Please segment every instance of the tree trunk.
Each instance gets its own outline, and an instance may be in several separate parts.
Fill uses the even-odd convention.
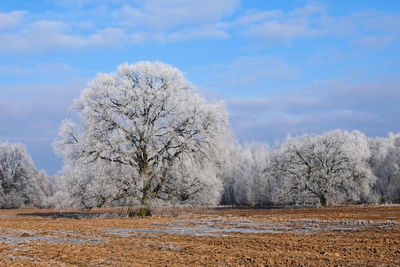
[[[141,206],[139,210],[137,215],[144,217],[149,216],[151,216],[151,209],[147,198],[148,192],[144,191],[143,194],[141,201]]]
[[[323,208],[327,207],[327,201],[326,197],[322,195],[323,196],[319,196],[319,200],[320,200],[321,207],[325,207]]]
[[[149,195],[151,187],[151,179],[147,173],[146,172],[142,175],[145,175],[146,179],[145,180],[145,185],[143,189],[141,201],[141,206],[137,215],[144,217],[147,216],[151,216],[151,208],[149,202]]]

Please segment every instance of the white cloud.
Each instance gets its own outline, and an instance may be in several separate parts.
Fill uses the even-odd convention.
[[[296,9],[291,12],[285,12],[281,10],[260,11],[252,10],[243,16],[238,17],[233,24],[238,28],[239,33],[254,38],[259,43],[263,45],[269,45],[279,43],[290,43],[293,39],[301,37],[314,36],[319,35],[319,30],[313,26],[314,16],[319,17],[325,12],[325,6],[319,3],[311,3],[302,8]]]
[[[42,14],[34,14],[27,16],[25,11],[16,11],[8,13],[0,13],[0,52],[30,52],[65,49],[115,48],[149,42],[174,42],[204,39],[225,39],[237,35],[245,39],[249,37],[256,43],[256,47],[290,43],[301,38],[322,38],[326,37],[345,38],[353,44],[381,49],[398,40],[400,33],[400,14],[373,11],[356,13],[343,16],[330,16],[328,7],[320,2],[313,2],[291,11],[275,10],[238,9],[240,0],[174,0],[170,1],[158,0],[135,0],[131,1],[121,0],[117,1],[107,0],[85,0],[75,1],[69,0],[62,4],[66,12],[61,14],[53,10],[46,11],[47,20],[34,20]],[[235,11],[244,15],[236,16]]]
[[[312,2],[301,8],[295,9],[294,11],[290,12],[290,16],[308,16],[312,15],[325,13],[326,9],[326,5],[324,3],[318,2]]]
[[[397,122],[400,115],[398,104],[400,100],[399,79],[369,82],[352,82],[347,79],[333,79],[309,85],[304,89],[292,90],[278,94],[268,94],[261,98],[233,99],[227,99],[227,105],[230,111],[230,120],[235,133],[243,140],[255,139],[272,141],[283,138],[288,134],[319,133],[336,128],[351,130],[358,129],[370,136],[385,135],[390,131],[399,132],[400,128]]]
[[[21,22],[23,18],[27,13],[26,11],[12,11],[14,12],[6,13],[1,13],[0,11],[0,30],[9,30],[13,29],[18,26]]]
[[[57,136],[61,120],[67,117],[75,117],[74,113],[68,109],[71,104],[73,99],[78,97],[80,91],[84,88],[85,84],[81,83],[69,83],[65,85],[49,86],[34,86],[30,85],[24,86],[0,86],[0,125],[5,126],[0,128],[0,141],[7,140],[13,142],[21,142],[27,145],[29,152],[35,161],[37,167],[44,168],[54,174],[62,166],[62,161],[55,156],[52,149],[51,144]]]
[[[248,10],[245,15],[239,17],[236,21],[237,24],[250,24],[255,23],[266,20],[267,19],[281,17],[283,13],[279,10],[263,11],[252,10]]]
[[[370,48],[380,49],[384,49],[385,48],[394,42],[395,38],[391,36],[365,36],[367,37],[363,37],[354,41],[354,45],[355,44],[359,46]]]
[[[187,40],[194,39],[205,39],[209,38],[216,39],[225,39],[229,37],[229,34],[225,30],[223,24],[214,24],[212,25],[208,25],[197,27],[193,27],[161,35],[155,38],[156,40],[161,41],[174,42]]]
[[[26,30],[26,32],[43,32],[54,33],[65,32],[69,30],[70,30],[70,28],[69,24],[62,22],[54,21],[42,20],[38,20],[40,21],[36,21],[29,24]]]
[[[179,26],[187,27],[187,25],[200,25],[218,22],[224,15],[230,15],[238,4],[238,0],[222,0],[218,1],[210,0],[176,0],[172,1],[154,0],[139,1],[138,4],[134,6],[127,4],[117,11],[115,14],[124,26],[136,28],[142,26],[160,31]]]
[[[297,79],[299,71],[295,67],[281,59],[273,57],[242,57],[227,65],[217,64],[207,67],[207,72],[209,72],[208,79],[212,87],[223,88],[229,92],[233,90],[260,92],[273,83],[282,82],[286,82]]]
[[[249,11],[244,15],[239,17],[235,20],[234,25],[239,33],[254,38],[259,44],[266,45],[288,43],[296,39],[301,38],[317,37],[318,38],[324,37],[347,38],[351,43],[378,48],[383,48],[398,39],[400,35],[400,15],[395,13],[373,11],[353,13],[348,15],[340,16],[332,16],[328,14],[328,9],[325,4],[318,2],[313,2],[303,7],[296,9],[290,12],[285,12],[281,10],[253,10]]]
[[[50,16],[58,19],[34,20],[27,20],[21,25],[22,18],[25,12],[19,11],[8,13],[0,13],[0,29],[8,29],[11,31],[0,31],[0,53],[11,52],[32,52],[64,49],[117,48],[123,46],[147,42],[175,42],[193,39],[219,39],[228,38],[227,25],[220,20],[225,16],[232,14],[238,3],[238,0],[200,0],[188,1],[184,0],[164,1],[158,0],[130,1],[128,6],[127,1],[114,2],[106,0],[101,1],[83,0],[76,2],[77,6],[83,7],[95,5],[95,10],[89,10],[86,18],[84,12],[79,10],[69,2],[64,3],[63,7],[71,9],[71,16],[66,15],[60,16],[52,11]],[[103,18],[107,15],[107,19]]]
[[[64,63],[56,62],[47,63],[43,62],[37,62],[33,64],[24,64],[23,66],[15,64],[5,65],[0,65],[0,80],[4,79],[20,81],[22,78],[25,83],[40,84],[44,81],[47,83],[60,83],[78,79],[80,73],[78,69]]]
[[[56,133],[60,121],[70,113],[68,108],[72,103],[72,99],[78,97],[81,89],[85,87],[83,83],[70,83],[66,85],[59,85],[55,86],[45,85],[9,86],[0,86],[0,114],[3,114],[0,118],[1,125],[7,125],[7,128],[0,128],[0,137],[3,136],[13,128],[15,129],[13,136],[22,138],[34,136],[40,136],[40,132],[46,132],[49,130],[52,134]],[[33,126],[37,123],[39,124],[44,122],[53,123],[51,129],[38,129],[34,132],[29,129],[28,124]]]
[[[171,1],[151,0],[138,2],[134,7],[132,4],[126,4],[113,14],[121,26],[129,31],[137,31],[131,35],[132,40],[136,42],[154,41],[161,42],[172,42],[183,41],[193,39],[224,39],[230,36],[227,31],[228,25],[220,20],[226,15],[230,15],[238,4],[238,0],[223,0],[219,1],[207,0],[196,0],[192,1],[180,0]]]
[[[0,52],[15,51],[19,52],[44,51],[51,49],[63,49],[67,48],[72,49],[80,49],[85,48],[119,46],[125,41],[126,36],[123,30],[116,28],[106,28],[97,30],[87,35],[82,35],[72,30],[70,24],[56,21],[36,21],[29,24],[22,30],[11,33],[0,33],[0,43],[3,43],[0,47]]]
[[[276,21],[272,21],[270,20],[250,28],[246,33],[262,41],[266,44],[274,43],[279,42],[287,42],[291,40],[296,37],[300,37],[305,35],[309,32],[308,25],[307,21],[300,21],[300,23],[296,23],[295,21],[290,21],[282,23]]]

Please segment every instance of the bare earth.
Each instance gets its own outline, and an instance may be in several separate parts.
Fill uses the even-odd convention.
[[[182,266],[205,265],[209,266],[244,265],[274,266],[278,265],[329,266],[358,265],[371,266],[400,266],[400,206],[353,206],[349,207],[316,209],[287,209],[265,210],[216,208],[211,209],[163,208],[156,211],[156,215],[150,218],[127,218],[117,214],[127,212],[122,209],[105,209],[88,211],[83,214],[72,210],[60,212],[52,210],[0,210],[0,265],[5,266],[123,266],[163,265]]]

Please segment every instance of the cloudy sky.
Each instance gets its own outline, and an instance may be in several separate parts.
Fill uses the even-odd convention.
[[[51,146],[63,118],[76,118],[76,114],[68,108],[97,72],[113,72],[123,62],[133,63],[141,60],[160,61],[177,66],[209,101],[222,100],[226,102],[233,131],[240,142],[265,141],[272,145],[289,134],[319,133],[336,128],[349,130],[358,129],[370,136],[385,136],[389,132],[400,132],[400,1],[396,0],[342,0],[320,1],[291,0],[283,1],[197,0],[60,0],[2,0],[0,8],[0,141],[21,142],[25,144],[37,167],[53,175],[61,168],[62,159],[56,157]]]

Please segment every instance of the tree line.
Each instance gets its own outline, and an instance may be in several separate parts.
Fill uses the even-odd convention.
[[[54,143],[55,151],[64,158],[64,166],[57,175],[49,177],[43,171],[37,172],[23,144],[0,143],[0,208],[18,208],[23,206],[88,208],[107,206],[127,206],[140,205],[140,215],[149,215],[153,206],[165,204],[267,206],[305,204],[322,206],[341,203],[400,203],[400,135],[391,134],[387,137],[369,138],[359,131],[352,132],[333,130],[320,135],[310,134],[294,137],[289,136],[280,144],[272,148],[263,143],[238,144],[230,131],[227,112],[223,103],[207,103],[177,68],[158,62],[140,62],[132,65],[122,64],[115,73],[98,75],[82,93],[73,106],[80,116],[80,124],[64,119],[60,128],[59,136]]]

